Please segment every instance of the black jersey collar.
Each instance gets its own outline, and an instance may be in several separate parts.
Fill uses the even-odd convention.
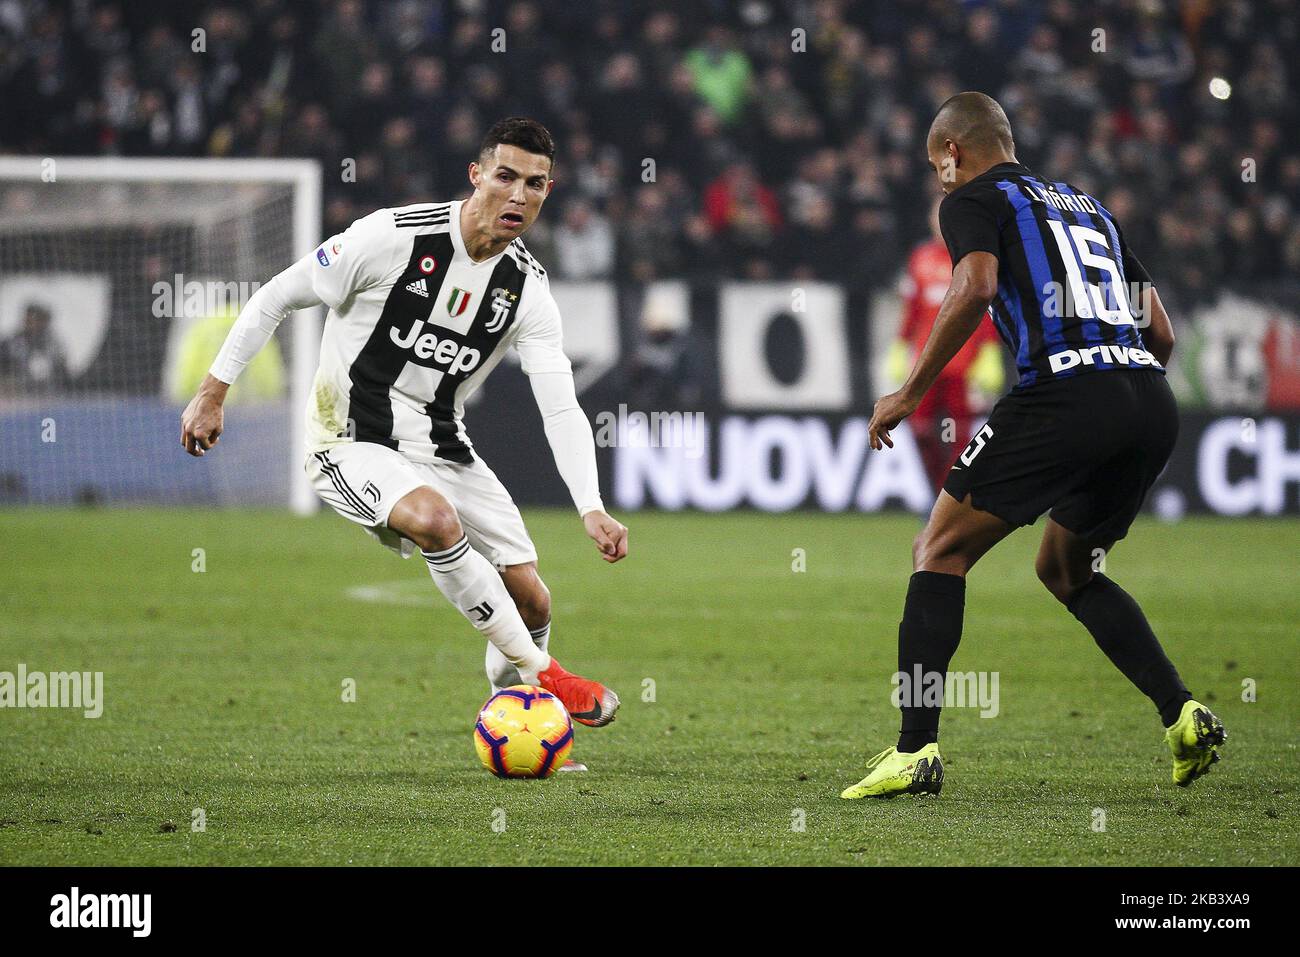
[[[1008,172],[1016,172],[1032,175],[1030,171],[1023,163],[1015,162],[1006,162],[997,164],[951,192],[947,196],[954,196],[976,183],[982,182],[988,178],[1004,174]]]

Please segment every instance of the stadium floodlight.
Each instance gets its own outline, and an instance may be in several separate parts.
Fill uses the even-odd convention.
[[[317,307],[288,318],[265,353],[232,391],[221,452],[198,463],[179,447],[179,414],[214,357],[239,309],[257,287],[317,245],[321,237],[321,173],[318,161],[305,159],[181,159],[0,157],[0,502],[51,504],[59,502],[253,504],[287,504],[300,515],[314,512],[319,504],[302,470],[304,411],[318,357],[323,311]]]

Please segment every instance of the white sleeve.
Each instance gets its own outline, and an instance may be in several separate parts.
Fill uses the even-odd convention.
[[[530,376],[540,373],[555,372],[571,374],[571,364],[563,349],[562,328],[558,306],[544,281],[539,281],[537,287],[528,291],[529,299],[526,310],[519,318],[519,328],[514,344],[520,358],[523,371]]]
[[[311,268],[315,253],[302,258],[257,289],[244,306],[209,371],[218,380],[231,384],[269,340],[287,314],[292,311],[322,304],[313,288]]]
[[[311,282],[320,300],[336,310],[356,292],[378,283],[393,266],[397,243],[402,238],[394,225],[392,213],[389,209],[380,209],[356,221],[346,230],[327,239],[311,257]]]
[[[594,441],[591,426],[577,401],[572,373],[540,373],[530,376],[530,384],[544,423],[544,429],[558,470],[580,515],[604,508],[600,493]]]
[[[563,350],[561,325],[558,308],[545,285],[539,285],[535,307],[520,321],[520,330],[515,342],[523,370],[528,375],[556,466],[581,516],[604,508],[600,493],[594,441],[591,427],[577,400],[570,362]]]

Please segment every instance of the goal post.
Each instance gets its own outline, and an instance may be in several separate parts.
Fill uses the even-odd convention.
[[[302,468],[305,409],[319,353],[323,308],[305,310],[288,317],[266,349],[230,392],[226,433],[216,453],[191,464],[179,448],[179,414],[243,304],[256,288],[321,242],[321,169],[311,159],[233,159],[0,157],[0,504],[280,504],[307,515],[319,505]]]

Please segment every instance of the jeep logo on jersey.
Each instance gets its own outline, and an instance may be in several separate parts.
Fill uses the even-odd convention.
[[[446,302],[446,306],[449,317],[457,317],[464,313],[468,305],[471,298],[470,293],[457,287],[453,287]]]
[[[401,348],[410,350],[420,359],[432,359],[435,365],[446,366],[448,374],[453,375],[474,370],[482,358],[479,350],[463,346],[449,338],[439,339],[431,332],[422,332],[426,323],[421,320],[415,320],[405,334],[399,334],[397,327],[390,327],[389,333],[392,342]]]
[[[503,287],[496,287],[490,292],[493,317],[487,323],[485,327],[487,332],[494,333],[500,330],[504,325],[508,318],[510,310],[519,295]]]

